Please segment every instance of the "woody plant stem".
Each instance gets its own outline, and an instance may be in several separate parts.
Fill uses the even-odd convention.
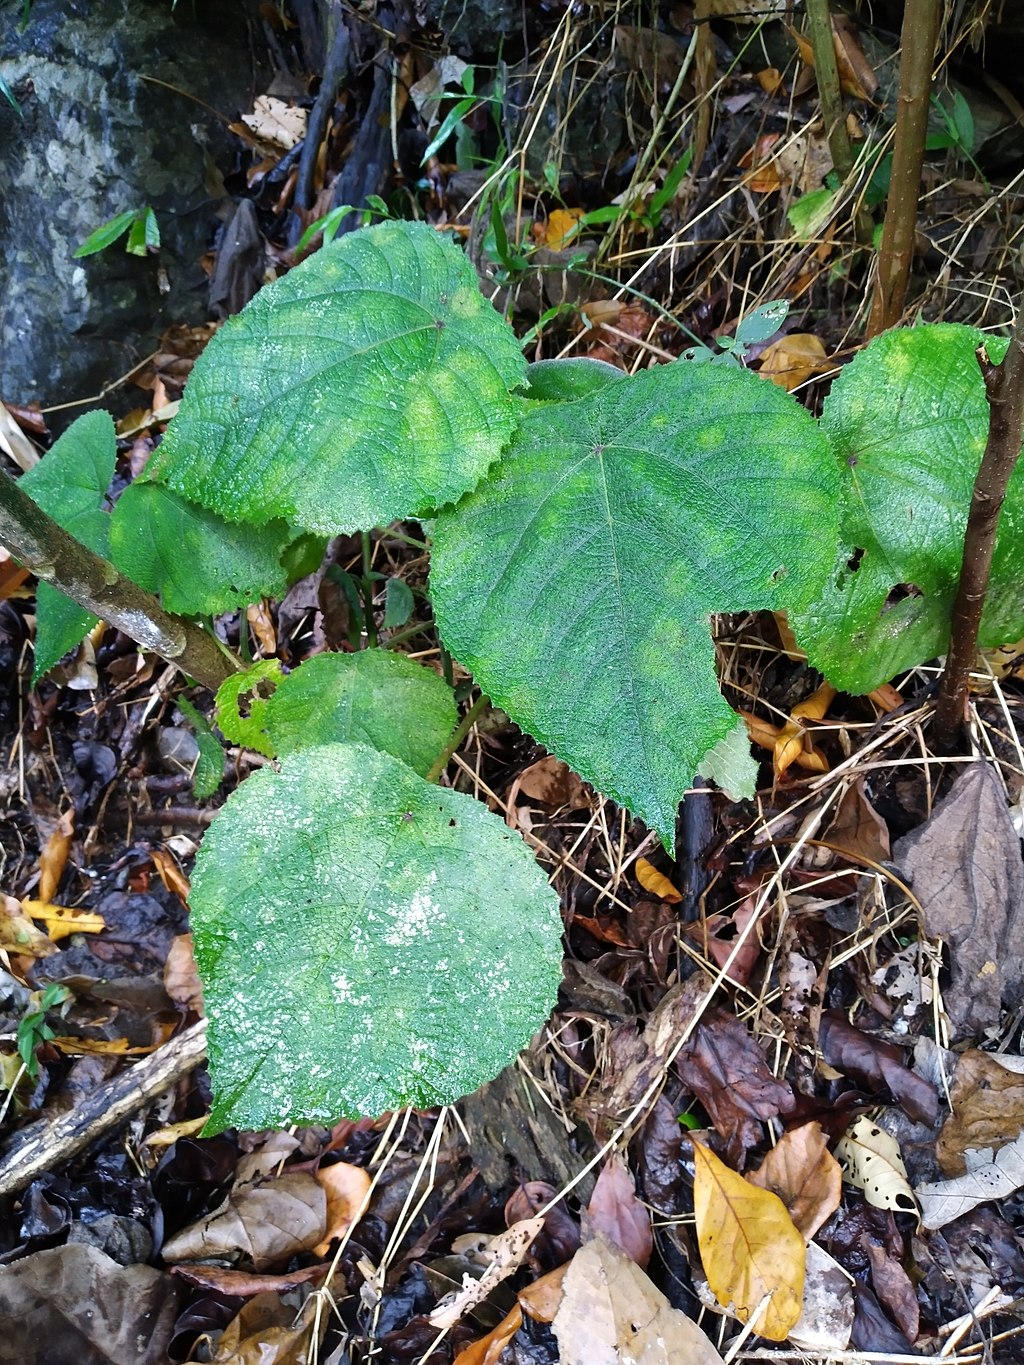
[[[954,749],[965,721],[969,676],[976,662],[977,640],[987,590],[1000,513],[1024,437],[1024,297],[1018,303],[1014,332],[1003,362],[993,366],[982,345],[976,354],[983,374],[990,415],[988,439],[974,487],[965,537],[963,562],[953,613],[949,651],[940,683],[935,716],[935,738],[941,752]]]
[[[193,622],[168,614],[154,597],[118,571],[115,566],[83,545],[43,512],[6,471],[0,469],[0,541],[19,564],[137,642],[143,648],[155,652],[213,691],[239,667],[230,654],[210,635]]]

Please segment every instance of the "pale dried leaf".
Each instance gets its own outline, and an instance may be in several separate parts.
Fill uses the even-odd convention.
[[[863,1190],[867,1202],[873,1206],[908,1213],[917,1213],[917,1207],[898,1144],[890,1134],[862,1116],[853,1123],[835,1149],[835,1155],[843,1169],[844,1176],[849,1183]]]
[[[1014,1141],[1004,1146],[993,1156],[990,1149],[970,1149],[963,1154],[968,1168],[966,1173],[948,1180],[919,1184],[915,1190],[921,1206],[923,1225],[930,1230],[938,1229],[969,1212],[982,1203],[1006,1198],[1024,1185],[1024,1133]]]
[[[516,1271],[521,1264],[529,1247],[544,1226],[544,1218],[532,1218],[519,1221],[490,1243],[490,1249],[494,1258],[491,1264],[478,1279],[466,1275],[461,1290],[444,1298],[427,1317],[430,1323],[439,1330],[452,1327],[468,1311],[482,1302],[496,1286]]]
[[[793,1347],[816,1355],[824,1355],[846,1350],[849,1344],[855,1309],[853,1290],[854,1278],[816,1242],[808,1244],[802,1314],[790,1333],[788,1340]]]
[[[296,145],[305,135],[308,116],[308,111],[288,104],[272,96],[260,95],[255,98],[253,113],[242,116],[242,121],[258,139],[287,151]]]
[[[580,1248],[565,1274],[563,1299],[552,1325],[558,1341],[562,1365],[622,1365],[631,1361],[654,1365],[721,1365],[721,1357],[695,1322],[673,1307],[635,1263],[600,1235]]]

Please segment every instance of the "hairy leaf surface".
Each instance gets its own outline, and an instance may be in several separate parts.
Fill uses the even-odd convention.
[[[285,521],[276,520],[261,526],[227,522],[222,517],[158,483],[139,480],[124,490],[115,507],[110,528],[111,553],[117,566],[147,590],[158,593],[166,610],[185,615],[216,614],[285,591],[287,577],[280,555],[294,534]]]
[[[116,442],[113,420],[106,411],[93,411],[78,418],[56,441],[40,461],[20,478],[20,486],[42,510],[95,553],[108,556],[110,518],[102,506],[115,468]],[[37,584],[37,631],[33,672],[33,685],[70,650],[76,647],[98,619],[47,582]]]
[[[515,409],[508,392],[522,383],[526,367],[513,332],[480,293],[474,269],[460,249],[425,225],[393,222],[345,235],[260,292],[239,315],[226,321],[195,365],[182,404],[154,460],[153,471],[169,485],[228,519],[262,523],[278,516],[324,534],[368,528],[439,507],[474,485],[512,436]]]
[[[704,757],[736,727],[736,717],[719,692],[709,622],[711,613],[809,604],[831,562],[835,544],[837,471],[831,448],[808,413],[778,389],[748,374],[680,363],[605,383],[588,397],[566,404],[528,406],[511,450],[482,485],[435,520],[431,580],[436,617],[447,647],[474,673],[480,685],[511,717],[595,786],[640,816],[672,846],[678,802]]]
[[[365,743],[405,763],[425,777],[453,731],[457,718],[452,690],[441,678],[423,666],[389,650],[371,649],[354,654],[326,653],[311,658],[282,680],[267,704],[263,723],[273,752],[281,756],[316,745],[337,742]]]
[[[821,424],[835,445],[844,479],[840,552],[822,593],[791,621],[812,662],[838,687],[854,693],[869,692],[901,671],[946,652],[973,486],[987,440],[989,418],[983,379],[974,351],[985,339],[982,333],[961,325],[939,324],[889,332],[877,338],[839,375],[826,402]],[[1018,464],[1003,508],[979,642],[983,648],[1018,639],[1024,632],[1024,465]],[[1002,357],[1006,341],[988,341],[990,355]]]
[[[453,1101],[502,1070],[542,1023],[553,1005],[560,976],[560,917],[557,898],[520,838],[473,798],[428,784],[405,765],[366,746],[334,744],[302,751],[256,773],[232,794],[205,837],[192,880],[192,925],[209,1020],[209,1052],[214,1095],[210,1131],[233,1125],[250,1129],[378,1114],[404,1105],[431,1106]]]

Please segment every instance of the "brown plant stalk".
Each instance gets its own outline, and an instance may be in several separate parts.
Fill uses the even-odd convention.
[[[956,746],[965,720],[969,678],[976,661],[978,633],[984,606],[1001,509],[1024,438],[1024,297],[1018,303],[1014,334],[1002,363],[993,366],[980,346],[977,355],[984,379],[990,415],[988,439],[974,487],[965,536],[963,563],[953,612],[949,651],[940,683],[934,723],[934,738],[940,750],[950,751]]]
[[[902,314],[912,260],[931,91],[933,62],[941,15],[941,0],[906,0],[901,37],[902,50],[891,178],[878,263],[876,291],[867,331],[869,339],[896,324]]]

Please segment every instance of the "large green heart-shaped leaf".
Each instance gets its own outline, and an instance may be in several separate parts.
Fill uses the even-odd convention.
[[[102,506],[115,468],[116,438],[112,417],[105,410],[83,414],[62,434],[41,460],[21,477],[20,487],[52,518],[96,554],[108,555],[110,518]],[[80,642],[96,623],[98,619],[47,582],[39,582],[37,590],[37,628],[33,674],[33,684]]]
[[[166,610],[185,615],[216,614],[285,591],[287,577],[280,555],[295,533],[280,519],[261,526],[230,522],[158,483],[140,480],[127,487],[118,500],[111,519],[110,540],[112,559],[121,570],[147,590],[158,593]]]
[[[961,566],[965,528],[974,483],[987,439],[989,418],[983,379],[975,354],[984,334],[960,325],[938,324],[888,332],[871,343],[835,380],[821,420],[837,451],[845,481],[839,554],[822,594],[806,609],[793,614],[793,627],[813,663],[838,687],[854,693],[870,691],[899,672],[945,652]],[[992,646],[1020,638],[1024,630],[1024,468],[1018,464],[1003,508],[979,643]],[[1003,355],[1006,341],[987,341],[992,355]]]
[[[735,727],[736,717],[719,693],[709,622],[711,613],[808,604],[831,563],[835,545],[837,472],[831,448],[808,413],[783,392],[748,373],[679,363],[606,383],[576,402],[529,405],[511,450],[481,486],[435,520],[431,581],[436,617],[447,647],[473,671],[481,687],[521,725],[594,785],[640,816],[671,846],[678,803],[703,758]]]
[[[209,1053],[214,1097],[209,1130],[235,1125],[250,1129],[377,1114],[403,1105],[432,1106],[451,1102],[496,1074],[528,1041],[554,1004],[560,973],[560,918],[557,899],[520,838],[473,798],[428,784],[399,761],[362,745],[331,745],[303,751],[251,776],[228,800],[203,840],[192,881],[191,920],[209,1023]]]
[[[471,488],[505,447],[514,427],[514,407],[508,392],[522,382],[526,367],[513,332],[480,293],[474,269],[459,247],[425,225],[394,222],[348,234],[257,294],[242,313],[224,323],[193,369],[180,409],[154,459],[153,472],[172,487],[231,520],[262,522],[278,517],[326,534],[363,529],[434,509]]]
[[[286,676],[273,661],[264,661],[226,680],[217,693],[217,722],[227,737],[271,756],[283,756],[299,750],[330,743],[365,743],[400,760],[424,777],[430,770],[451,735],[457,716],[452,689],[435,673],[401,655],[383,649],[368,649],[355,654],[324,653],[307,660]]]

